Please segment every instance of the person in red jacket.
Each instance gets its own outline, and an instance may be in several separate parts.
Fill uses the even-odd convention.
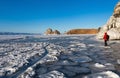
[[[108,45],[107,42],[109,39],[109,35],[105,32],[104,36],[103,37],[104,41],[104,45],[107,46]]]

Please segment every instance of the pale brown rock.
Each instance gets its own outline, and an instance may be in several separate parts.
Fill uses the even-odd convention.
[[[45,33],[47,35],[54,34],[59,35],[61,33],[57,30],[54,31],[50,28],[48,28]]]
[[[51,28],[48,28],[45,33],[46,35],[50,34],[54,33],[53,32]]]
[[[56,31],[55,29],[54,34],[60,34],[60,33],[57,29]]]

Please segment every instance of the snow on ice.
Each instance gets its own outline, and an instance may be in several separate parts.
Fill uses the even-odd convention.
[[[0,37],[0,78],[94,78],[98,77],[103,78],[119,78],[119,74],[120,75],[115,66],[119,62],[112,59],[109,57],[108,56],[111,52],[115,51],[111,48],[104,48],[103,46],[103,42],[95,39],[95,35],[62,35],[56,36],[58,35],[46,36],[37,36],[31,35],[30,37],[26,36],[18,36],[6,35],[8,36],[3,35],[1,36]]]

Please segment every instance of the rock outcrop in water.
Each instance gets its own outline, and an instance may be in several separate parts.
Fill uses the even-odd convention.
[[[45,33],[46,35],[55,34],[59,35],[61,33],[57,30],[54,30],[54,31],[50,28],[48,28]]]
[[[120,0],[115,7],[114,10],[114,11],[112,15],[106,24],[102,27],[101,26],[99,33],[98,31],[97,37],[98,39],[102,39],[105,32],[107,32],[110,37],[110,39],[120,39]]]

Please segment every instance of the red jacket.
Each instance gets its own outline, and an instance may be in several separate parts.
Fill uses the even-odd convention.
[[[103,38],[104,40],[108,40],[108,36],[107,33],[105,33]]]

